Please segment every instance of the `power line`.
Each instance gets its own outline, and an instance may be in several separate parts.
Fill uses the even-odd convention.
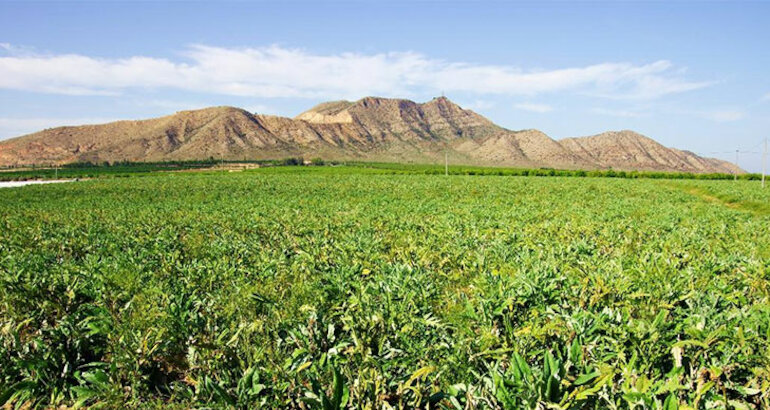
[[[765,143],[765,139],[761,139],[757,144],[743,148],[739,147],[736,149],[742,153],[761,153],[761,152],[753,150]],[[703,152],[699,155],[710,154],[708,155],[719,154],[727,154],[734,153],[736,150],[731,150],[727,151],[719,151]]]
[[[768,139],[766,136],[756,144],[748,147],[744,147],[744,149],[739,148],[732,151],[722,151],[698,152],[697,154],[701,156],[712,155],[722,155],[734,153],[735,155],[735,165],[739,167],[740,154],[762,154],[762,188],[764,188],[766,179],[768,150]],[[763,151],[756,151],[754,149],[764,144],[764,148]],[[733,170],[734,180],[737,180],[737,170]]]
[[[755,151],[731,150],[733,151],[727,151],[707,152],[702,152],[698,154],[701,155],[706,155],[723,154],[727,154],[734,153],[737,151],[741,153],[742,154],[760,154],[763,152]]]
[[[765,144],[766,138],[765,140],[761,140],[755,145],[749,148],[751,149],[761,146],[764,142]]]

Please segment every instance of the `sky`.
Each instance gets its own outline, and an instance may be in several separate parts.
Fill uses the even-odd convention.
[[[426,101],[443,94],[465,108],[469,108],[512,130],[537,128],[556,139],[624,129],[632,129],[669,146],[732,161],[750,171],[761,171],[762,141],[770,135],[770,2],[626,1],[541,2],[483,1],[314,1],[248,2],[244,1],[166,2],[0,1],[0,140],[55,126],[147,118],[215,105],[237,106],[258,113],[294,116],[324,100],[354,100],[371,95]]]

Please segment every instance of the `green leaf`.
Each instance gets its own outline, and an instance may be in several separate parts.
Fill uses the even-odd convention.
[[[583,385],[591,381],[600,376],[601,373],[598,371],[593,371],[593,372],[581,375],[573,382],[574,385],[579,386]]]
[[[733,389],[745,396],[750,396],[758,394],[762,391],[761,390],[756,388],[752,388],[741,386],[737,386]]]
[[[100,370],[95,370],[91,372],[86,372],[82,373],[83,379],[95,385],[104,386],[109,384],[109,377],[104,371]]]
[[[4,391],[0,395],[0,405],[4,405],[11,401],[13,397],[17,395],[20,392],[30,390],[35,387],[35,383],[28,381],[23,381],[15,384],[10,387]]]
[[[73,408],[77,409],[85,405],[87,401],[96,396],[97,392],[94,390],[81,386],[73,386],[70,390],[74,392],[77,399],[74,404]]]
[[[678,400],[675,394],[671,393],[666,399],[663,404],[663,410],[678,410],[679,406]]]
[[[343,401],[344,387],[344,381],[342,376],[337,367],[335,366],[333,370],[334,374],[333,378],[334,390],[332,398],[332,405],[335,409],[339,409],[343,406],[342,401]],[[345,397],[345,402],[347,399]]]
[[[579,342],[577,337],[572,342],[570,349],[570,360],[573,364],[578,365],[582,362],[582,346]]]

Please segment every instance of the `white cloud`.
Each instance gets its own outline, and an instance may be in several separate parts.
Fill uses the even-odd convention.
[[[210,101],[206,102],[200,101],[183,101],[160,99],[152,99],[148,100],[137,100],[136,105],[158,107],[168,111],[174,111],[195,110],[215,106],[224,105],[221,100]],[[278,114],[278,110],[277,110],[271,106],[262,104],[254,104],[239,108],[241,108],[252,113],[265,114]]]
[[[357,98],[366,95],[407,96],[423,93],[464,92],[475,94],[518,95],[534,96],[539,94],[571,91],[612,98],[651,99],[706,87],[712,83],[691,81],[682,77],[681,70],[665,60],[643,65],[610,62],[586,66],[546,70],[527,70],[512,66],[476,64],[435,59],[413,52],[396,52],[372,54],[348,53],[325,55],[276,46],[249,48],[229,48],[195,45],[189,47],[181,53],[183,60],[139,56],[111,59],[72,54],[51,55],[20,52],[13,45],[4,44],[5,55],[0,57],[0,88],[47,93],[78,95],[118,95],[129,89],[149,89],[166,88],[212,94],[257,97]]]
[[[118,119],[110,118],[101,118],[95,117],[93,118],[0,118],[0,140],[19,136],[49,128],[70,125],[97,124],[115,121]]]
[[[261,104],[251,105],[244,108],[247,111],[256,114],[277,115],[279,114],[277,110],[270,106]]]
[[[738,110],[732,110],[728,109],[726,110],[719,110],[708,112],[702,113],[702,116],[708,119],[718,122],[728,122],[737,121],[746,118],[746,113],[742,111]]]
[[[595,108],[590,111],[596,114],[616,117],[627,118],[634,118],[642,116],[642,114],[638,112],[631,111],[625,110],[619,110],[599,108]]]
[[[491,101],[478,99],[471,102],[467,102],[461,101],[460,103],[464,108],[479,112],[493,108],[495,105],[495,103]]]
[[[554,109],[549,105],[544,104],[526,103],[514,104],[514,108],[521,110],[538,113],[544,113],[552,111]]]
[[[761,101],[770,101],[770,92],[768,92],[768,93],[764,95],[761,99]]]
[[[180,101],[160,99],[152,99],[148,100],[137,100],[135,105],[157,107],[169,110],[179,111],[200,109],[213,106],[217,104],[209,104],[201,102]]]

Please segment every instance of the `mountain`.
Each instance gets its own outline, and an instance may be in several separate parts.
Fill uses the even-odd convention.
[[[255,114],[233,107],[218,107],[178,112],[170,116],[138,121],[121,121],[98,125],[58,127],[0,142],[0,166],[76,162],[190,160],[222,157],[229,160],[282,158],[291,156],[318,157],[341,160],[346,159],[429,163],[443,161],[445,153],[454,164],[465,164],[592,169],[604,168],[698,172],[744,172],[728,162],[700,157],[692,153],[664,147],[653,140],[631,131],[610,132],[594,136],[557,141],[537,130],[512,131],[498,126],[479,114],[461,107],[442,96],[421,104],[401,99],[367,97],[354,102],[340,101],[322,103],[292,118]]]
[[[568,138],[560,140],[560,144],[585,160],[595,163],[602,168],[625,169],[639,169],[661,171],[673,170],[697,173],[719,172],[724,173],[743,173],[744,171],[732,163],[712,158],[701,157],[692,152],[671,148],[667,148],[650,138],[630,130],[612,131],[586,137]]]

